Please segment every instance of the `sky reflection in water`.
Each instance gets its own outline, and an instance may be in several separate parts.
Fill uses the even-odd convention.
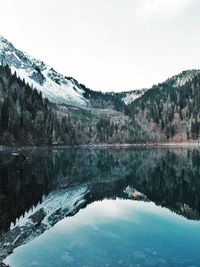
[[[6,263],[14,267],[20,267],[39,266],[44,267],[85,266],[181,266],[200,266],[200,257],[199,253],[200,241],[200,223],[197,221],[188,220],[171,212],[168,209],[159,207],[152,203],[117,199],[115,200],[105,200],[92,203],[73,217],[69,217],[59,222],[52,228],[39,237],[27,244],[16,249],[15,252],[6,259]]]

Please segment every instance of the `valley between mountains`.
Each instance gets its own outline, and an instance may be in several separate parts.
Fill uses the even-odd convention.
[[[71,77],[64,76],[43,62],[32,57],[14,47],[12,43],[1,36],[0,43],[0,144],[9,146],[22,145],[69,145],[92,144],[125,144],[175,142],[187,142],[198,140],[200,131],[200,70],[188,70],[174,76],[159,84],[155,85],[151,88],[126,91],[123,87],[121,93],[110,92],[104,93],[92,90]]]

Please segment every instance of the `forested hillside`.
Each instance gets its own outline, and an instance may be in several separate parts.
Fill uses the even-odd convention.
[[[16,73],[12,75],[10,68],[7,66],[0,66],[0,140],[0,144],[14,145],[15,144],[22,145],[27,144],[31,145],[50,144],[63,142],[73,136],[73,128],[66,116],[59,120],[56,113],[47,99],[43,99],[41,94],[35,89],[33,89],[23,81],[16,77]]]
[[[43,145],[64,144],[69,145],[95,143],[122,143],[139,141],[137,138],[138,132],[141,136],[139,129],[134,125],[129,117],[113,109],[81,109],[76,107],[62,106],[50,103],[47,99],[43,99],[41,93],[31,87],[12,73],[8,65],[4,66],[0,66],[0,145]],[[100,96],[100,101],[109,102],[109,96],[104,99]],[[114,106],[115,101],[113,101],[111,106]],[[95,91],[93,97],[95,100]]]
[[[194,70],[182,72],[180,75],[175,76],[163,83],[154,86],[138,99],[128,106],[126,113],[137,123],[142,127],[143,132],[145,132],[148,137],[148,141],[161,141],[172,140],[176,141],[197,140],[200,133],[200,71]]]
[[[0,65],[0,145],[50,145],[57,144],[76,145],[74,144],[123,143],[158,142],[175,141],[179,142],[198,139],[200,132],[200,71],[187,71],[182,73],[167,80],[166,82],[159,84],[148,90],[140,97],[128,105],[123,104],[122,95],[111,93],[99,93],[86,88],[84,90],[86,99],[90,99],[90,103],[93,103],[93,107],[84,108],[80,108],[67,105],[59,105],[52,103],[47,99],[42,97],[42,93],[34,89],[12,73],[8,65]]]

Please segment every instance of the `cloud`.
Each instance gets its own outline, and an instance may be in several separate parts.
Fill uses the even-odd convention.
[[[1,5],[0,13],[1,15],[3,14],[7,15],[4,13],[8,13],[13,10],[13,4],[11,0],[2,0]]]
[[[183,13],[195,0],[136,0],[135,11],[135,13],[136,17],[141,19],[145,21],[151,19],[153,20],[162,18],[163,19],[171,19],[175,18]]]

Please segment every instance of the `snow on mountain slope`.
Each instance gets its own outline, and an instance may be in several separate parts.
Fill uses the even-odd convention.
[[[16,71],[17,75],[38,90],[42,92],[43,96],[48,98],[51,102],[62,104],[66,104],[80,106],[88,106],[88,101],[83,95],[84,91],[75,79],[66,77],[61,74],[57,72],[52,68],[41,61],[36,59],[21,51],[17,49],[7,40],[4,37],[0,36],[0,61],[10,66],[13,72]]]
[[[138,98],[142,96],[147,90],[148,89],[140,89],[142,90],[138,90],[130,91],[125,93],[125,97],[122,98],[122,99],[126,105],[130,104]]]
[[[91,103],[90,98],[85,95],[90,94],[97,93],[89,89],[80,84],[74,79],[70,77],[67,77],[57,72],[51,67],[47,65],[42,61],[34,58],[27,54],[17,49],[6,39],[0,35],[0,62],[3,62],[3,64],[8,64],[13,72],[16,72],[18,76],[26,81],[30,85],[42,92],[43,97],[47,97],[50,101],[59,104],[66,104],[81,107],[92,107]],[[195,76],[200,74],[200,70],[189,70],[181,72],[181,73],[170,78],[166,82],[170,81],[173,87],[177,87],[183,85],[188,81],[193,79]],[[120,97],[123,102],[127,105],[131,103],[136,99],[142,96],[148,89],[143,89],[141,90],[134,90],[125,92],[117,93]],[[97,98],[102,98],[103,94],[100,93]],[[89,92],[86,93],[87,89]]]

